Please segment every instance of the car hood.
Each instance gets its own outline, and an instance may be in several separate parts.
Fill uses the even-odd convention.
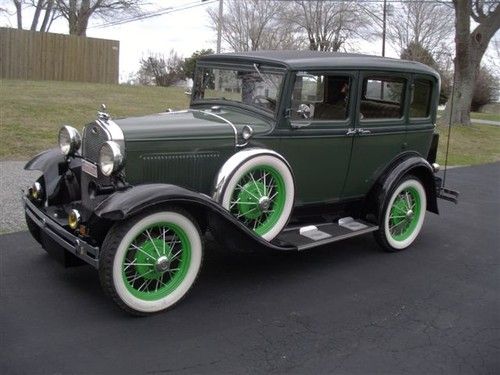
[[[215,138],[219,138],[223,137],[234,138],[234,131],[232,126],[225,121],[230,121],[236,128],[240,132],[244,125],[251,125],[255,134],[269,132],[272,128],[271,122],[263,120],[262,118],[239,110],[225,109],[215,112],[209,109],[205,110],[196,110],[190,109],[183,111],[161,113],[140,117],[134,117],[114,120],[115,123],[120,126],[127,142],[137,140],[153,140],[183,138],[196,138],[200,137]]]

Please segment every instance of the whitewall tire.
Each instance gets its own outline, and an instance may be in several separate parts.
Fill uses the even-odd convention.
[[[129,312],[141,315],[158,312],[170,308],[182,299],[189,291],[194,284],[202,264],[203,246],[199,228],[194,220],[183,210],[173,209],[159,212],[150,211],[126,221],[118,223],[111,229],[103,243],[99,271],[101,282],[106,293],[110,295],[120,307]]]
[[[221,194],[218,199],[221,204],[246,226],[266,240],[270,241],[281,232],[287,223],[293,208],[295,190],[293,176],[287,164],[279,158],[271,155],[264,154],[255,156],[243,162],[229,177],[225,183]]]
[[[408,176],[398,183],[391,193],[383,208],[383,213],[380,224],[380,228],[375,234],[378,242],[388,251],[397,251],[402,250],[410,246],[418,236],[420,232],[424,222],[427,206],[427,198],[424,186],[416,177]]]

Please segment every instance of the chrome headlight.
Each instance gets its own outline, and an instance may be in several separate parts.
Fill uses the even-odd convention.
[[[116,142],[112,141],[108,141],[102,145],[99,154],[99,166],[101,171],[105,176],[109,176],[113,173],[121,169],[123,162],[123,156],[120,147]]]
[[[58,138],[59,144],[61,151],[64,155],[71,155],[78,151],[81,145],[81,137],[78,131],[74,128],[70,126],[64,126],[60,129]]]
[[[30,194],[33,199],[37,201],[41,201],[43,198],[43,189],[40,183],[39,182],[35,182],[29,190]]]

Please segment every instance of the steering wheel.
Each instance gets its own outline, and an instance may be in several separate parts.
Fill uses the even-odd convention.
[[[275,109],[276,105],[276,100],[264,95],[257,95],[253,97],[252,102],[253,104],[262,105],[266,105],[271,109]]]

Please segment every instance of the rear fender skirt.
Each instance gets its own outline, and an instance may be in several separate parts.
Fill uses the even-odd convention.
[[[214,229],[223,228],[224,235],[236,243],[240,241],[241,248],[258,247],[276,250],[297,250],[293,247],[285,247],[277,246],[263,239],[242,224],[232,215],[220,205],[207,196],[178,186],[167,184],[147,184],[135,186],[127,190],[115,192],[95,208],[94,214],[99,218],[112,221],[120,221],[137,214],[150,207],[169,205],[186,207],[188,209],[205,213],[211,225],[218,227]]]
[[[413,153],[403,154],[402,156],[393,162],[379,178],[372,188],[368,196],[369,211],[375,214],[378,219],[381,214],[380,208],[384,207],[385,200],[389,198],[391,190],[398,181],[407,174],[413,175],[421,180],[425,188],[427,197],[427,210],[439,215],[437,200],[437,193],[433,170],[429,162],[419,155]]]

